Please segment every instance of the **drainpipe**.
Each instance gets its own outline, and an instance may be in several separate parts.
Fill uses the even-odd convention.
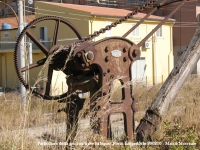
[[[170,51],[168,57],[168,76],[170,73],[170,69],[171,65],[170,64],[171,62],[170,59],[171,61],[170,57],[173,49],[173,45],[172,42],[173,44],[172,37],[172,26],[170,26]]]
[[[5,76],[6,74],[5,81],[6,79],[5,83],[5,87],[7,87],[7,53],[5,53]]]
[[[157,62],[156,57],[156,39],[154,34],[153,33],[152,40],[152,45],[153,43],[152,52],[153,66],[153,83],[154,85],[157,84],[157,71],[156,60]]]

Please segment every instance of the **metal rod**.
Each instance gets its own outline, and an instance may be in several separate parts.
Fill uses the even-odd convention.
[[[32,42],[36,44],[39,49],[47,56],[48,55],[48,51],[50,51],[37,39],[31,32],[27,31],[26,34],[32,41]]]
[[[121,37],[125,37],[124,38],[127,36],[135,29],[143,22],[145,21],[143,20],[145,20],[156,11],[161,7],[158,7],[161,5],[162,5],[168,0],[164,0],[159,4],[160,5],[156,7],[149,13],[143,18],[138,22],[137,23],[136,25],[135,25],[128,31]]]
[[[53,37],[52,46],[56,45],[57,43],[58,38],[58,34],[60,22],[60,20],[57,20],[55,24],[54,34]]]
[[[160,22],[146,37],[139,43],[138,42],[137,46],[140,47],[144,44],[146,40],[150,38],[150,36],[152,36],[165,22],[179,9],[183,4],[184,6],[184,3],[188,0],[183,0],[169,15],[165,17],[165,19]]]
[[[18,14],[19,20],[18,29],[19,35],[24,28],[23,21],[23,11],[22,0],[18,0]],[[19,52],[19,59],[20,65],[19,63],[20,68],[24,67],[25,65],[25,54],[24,50],[25,52],[24,45],[24,38],[22,38],[19,48],[20,49]],[[25,108],[26,106],[26,90],[24,86],[22,86],[24,85],[20,83],[20,92],[22,96],[22,107]],[[25,72],[22,72],[22,75],[25,80]]]

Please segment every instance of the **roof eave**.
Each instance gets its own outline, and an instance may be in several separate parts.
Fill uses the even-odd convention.
[[[90,14],[93,16],[101,17],[105,17],[118,18],[125,17],[123,16],[108,15],[96,14]],[[154,21],[161,21],[165,18],[161,19],[157,19],[149,18],[145,20]],[[174,19],[170,19],[165,22],[172,22],[173,23],[177,21]],[[139,20],[143,18],[137,17],[133,17],[130,19],[135,19]]]
[[[15,28],[7,29],[2,29],[1,27],[0,31],[7,31],[19,29],[16,27]]]

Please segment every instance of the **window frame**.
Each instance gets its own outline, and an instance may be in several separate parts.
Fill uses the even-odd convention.
[[[140,38],[140,26],[139,26],[131,32],[131,36],[134,38]],[[136,23],[132,23],[132,27],[136,25]],[[137,36],[137,34],[138,34],[138,35]]]
[[[4,38],[7,38],[5,39],[10,38],[10,32],[4,32]],[[7,33],[8,37],[5,36]]]
[[[163,38],[163,27],[161,26],[155,33],[155,37],[158,38]]]
[[[13,0],[11,3],[12,8],[13,7],[17,7],[17,1]]]
[[[41,26],[40,28],[39,26],[39,30],[40,42],[46,47],[48,47],[48,27],[46,26]],[[43,40],[41,37],[41,32],[43,35]],[[42,33],[41,31],[42,28]]]

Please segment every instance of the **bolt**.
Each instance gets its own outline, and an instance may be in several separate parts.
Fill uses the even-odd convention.
[[[110,79],[113,79],[114,77],[114,75],[112,75],[111,74]]]
[[[125,54],[128,50],[128,48],[126,47],[124,47],[123,51]]]
[[[135,49],[132,54],[133,57],[137,57],[137,50]]]
[[[124,62],[126,62],[128,60],[127,56],[123,58]]]
[[[93,52],[89,51],[87,54],[87,59],[89,60],[93,60],[94,56]]]
[[[105,60],[107,63],[110,59],[110,57],[108,56],[106,56]]]
[[[110,69],[108,69],[107,72],[108,74],[110,71]]]
[[[107,46],[106,45],[105,52],[107,52],[111,49]]]

